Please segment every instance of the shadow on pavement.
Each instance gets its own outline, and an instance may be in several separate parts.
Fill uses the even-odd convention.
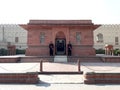
[[[42,81],[39,81],[38,85],[37,83],[36,86],[41,86],[48,87],[52,84]]]

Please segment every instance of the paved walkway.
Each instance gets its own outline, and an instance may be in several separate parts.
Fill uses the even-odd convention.
[[[40,70],[40,63],[0,63],[0,73],[4,73],[15,72],[39,72]],[[120,63],[104,63],[100,62],[102,63],[81,63],[81,71],[88,72],[119,72],[120,70]],[[78,64],[76,63],[52,63],[46,62],[44,63],[43,64],[43,71],[78,71]]]
[[[119,90],[120,86],[120,85],[110,85],[106,84],[87,85],[83,83],[84,78],[83,75],[78,75],[78,74],[76,75],[39,75],[40,79],[40,83],[38,84],[30,84],[32,85],[26,84],[21,85],[19,84],[0,84],[0,90],[69,90],[89,90],[107,90],[105,89],[114,90]],[[40,64],[38,63],[0,63],[0,71],[1,73],[18,72],[34,72],[39,71]],[[81,63],[81,70],[85,72],[118,72],[120,71],[120,63]],[[78,69],[77,63],[44,63],[43,66],[44,66],[43,70],[46,71],[77,71]]]

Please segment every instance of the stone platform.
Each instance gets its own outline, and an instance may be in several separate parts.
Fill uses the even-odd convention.
[[[18,55],[20,56],[16,55],[18,56],[0,56],[0,63],[15,63],[19,62],[23,63],[28,62],[40,62],[41,60],[45,62],[78,62],[76,61],[80,60],[80,62],[111,62],[115,63],[120,62],[120,56],[111,56],[107,55],[106,57],[106,55],[98,56],[71,56],[62,58],[59,56],[53,57],[55,56],[27,56],[21,55],[23,56]]]

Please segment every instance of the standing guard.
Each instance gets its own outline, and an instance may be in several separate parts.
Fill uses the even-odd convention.
[[[52,40],[49,45],[49,50],[50,56],[53,56],[54,50],[54,46],[52,42]]]
[[[71,56],[72,52],[72,46],[70,42],[70,40],[68,46],[67,44],[68,52],[68,56]]]

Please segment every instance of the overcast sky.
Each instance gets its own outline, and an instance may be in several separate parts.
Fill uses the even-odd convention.
[[[40,19],[44,20],[45,19],[73,19],[77,20],[84,19],[90,19],[96,24],[120,24],[120,0],[0,0],[0,24],[24,24],[28,23],[30,19]]]

